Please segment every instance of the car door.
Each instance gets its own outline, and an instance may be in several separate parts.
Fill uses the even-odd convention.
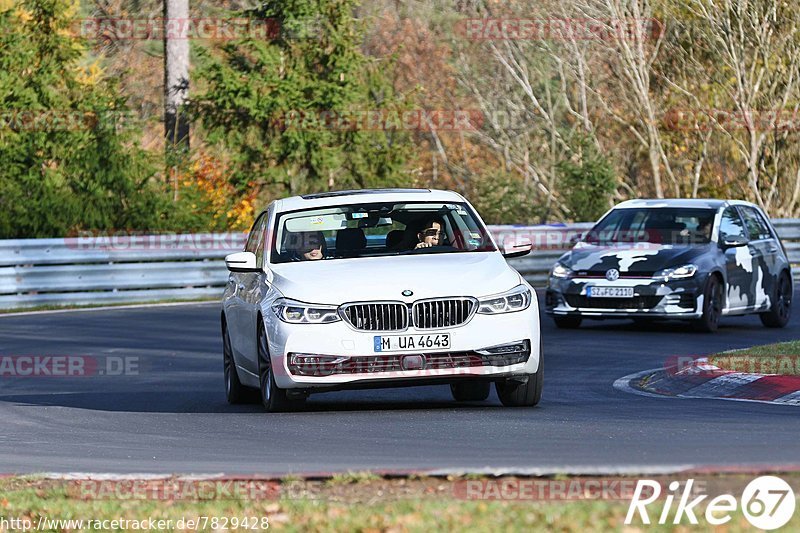
[[[263,216],[257,229],[259,233],[255,246],[256,263],[259,271],[255,273],[246,273],[241,280],[243,287],[241,292],[242,298],[242,318],[243,354],[244,358],[243,367],[257,375],[257,337],[258,313],[261,307],[261,303],[269,289],[264,269],[265,259],[265,254],[269,253],[270,242],[268,237],[271,211],[269,207]]]
[[[249,296],[248,290],[252,290],[253,280],[259,275],[255,273],[230,272],[228,282],[230,286],[231,296],[226,307],[226,316],[232,348],[237,355],[236,360],[241,365],[252,359],[251,353],[254,341],[248,337],[250,329],[248,325],[249,316],[248,305]],[[262,214],[255,222],[248,236],[244,251],[257,253],[259,241],[263,237],[266,214]]]
[[[777,280],[777,275],[780,271],[782,256],[780,244],[761,213],[756,208],[749,206],[739,206],[750,240],[751,253],[754,259],[754,267],[752,291],[754,295],[756,307],[766,307],[769,303],[769,296]]]
[[[725,239],[748,241],[748,235],[743,221],[737,209],[733,206],[726,207],[721,216],[718,241],[725,258],[727,284],[726,301],[728,310],[742,310],[753,303],[752,297],[747,296],[750,294],[753,268],[753,259],[748,246],[724,246]]]

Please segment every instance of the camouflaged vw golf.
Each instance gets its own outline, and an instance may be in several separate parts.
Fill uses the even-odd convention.
[[[784,249],[768,217],[755,205],[741,201],[705,200],[633,200],[620,204],[607,213],[572,249],[561,257],[551,270],[546,295],[546,311],[560,327],[578,327],[584,318],[671,318],[692,320],[699,330],[715,331],[722,316],[758,313],[765,326],[782,327],[789,321],[793,287],[791,268]]]

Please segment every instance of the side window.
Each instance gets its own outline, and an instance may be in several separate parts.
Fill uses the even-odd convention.
[[[263,229],[264,225],[262,220],[262,222],[257,229],[259,236],[256,247],[255,256],[256,254],[256,265],[259,267],[263,267],[264,245],[264,233]]]
[[[720,227],[720,236],[725,235],[732,237],[736,237],[747,238],[747,233],[740,217],[737,211],[734,207],[728,207],[723,212]]]
[[[646,238],[645,228],[648,215],[647,211],[643,210],[636,212],[630,222],[629,229],[627,235],[623,234],[621,239],[625,242],[637,242],[641,239],[647,240]]]
[[[613,211],[600,221],[586,234],[585,241],[589,243],[599,243],[613,240],[625,215],[625,210],[620,209]]]
[[[259,231],[256,229],[263,223],[264,215],[263,213],[255,222],[252,227],[248,236],[244,251],[255,253],[257,247],[259,236]]]
[[[267,212],[265,212],[259,217],[251,230],[245,247],[245,251],[253,252],[256,256],[256,263],[258,267],[263,267],[264,246],[265,226],[268,220]]]
[[[772,236],[768,226],[760,214],[754,208],[744,206],[739,208],[742,214],[748,231],[749,237],[752,240],[770,239]]]
[[[256,256],[256,263],[258,267],[263,267],[264,261],[263,261],[266,244],[266,227],[269,217],[266,213],[261,218],[257,229],[258,237],[255,254]]]

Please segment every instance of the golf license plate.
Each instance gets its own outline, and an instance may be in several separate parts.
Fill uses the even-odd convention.
[[[632,298],[634,295],[634,291],[633,287],[612,287],[592,286],[587,288],[587,292],[586,293],[587,297],[618,298]]]
[[[395,351],[416,351],[438,349],[450,349],[450,333],[442,333],[440,334],[426,334],[404,335],[378,336],[374,336],[374,352]]]

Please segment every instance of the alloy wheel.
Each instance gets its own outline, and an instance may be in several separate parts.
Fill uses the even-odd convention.
[[[259,326],[258,344],[259,379],[262,398],[265,405],[269,405],[271,398],[271,367],[267,344],[267,340],[262,328]]]

